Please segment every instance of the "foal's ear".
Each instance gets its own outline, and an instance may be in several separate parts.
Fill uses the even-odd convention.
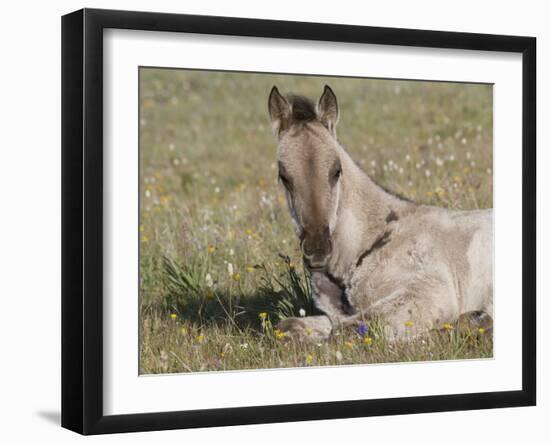
[[[338,120],[339,113],[338,110],[338,105],[336,96],[332,90],[327,84],[325,87],[322,96],[320,97],[317,109],[319,119],[324,126],[329,130],[333,136],[336,136],[336,127]]]
[[[268,99],[268,108],[273,130],[277,136],[289,126],[291,115],[291,107],[287,100],[281,95],[276,86],[273,86]]]

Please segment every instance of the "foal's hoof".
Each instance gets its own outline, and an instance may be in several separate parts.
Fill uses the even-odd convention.
[[[288,318],[284,319],[276,325],[276,330],[277,330],[284,334],[284,337],[289,338],[302,340],[306,339],[308,335],[308,331],[306,326],[303,321],[299,318]]]
[[[277,330],[284,335],[284,337],[306,342],[317,342],[325,339],[329,336],[331,327],[328,319],[326,321],[320,321],[313,317],[308,318],[308,317],[303,318],[291,317],[282,320],[276,327]],[[324,324],[328,322],[328,326]]]
[[[490,315],[483,311],[471,311],[460,315],[460,316],[457,322],[457,329],[460,333],[479,335],[491,335],[493,328],[493,320]]]

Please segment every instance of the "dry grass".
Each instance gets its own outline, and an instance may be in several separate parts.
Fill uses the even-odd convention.
[[[280,317],[314,312],[300,260],[300,255],[283,197],[276,180],[275,145],[268,122],[266,100],[271,86],[276,83],[282,91],[293,91],[316,97],[328,82],[338,95],[341,111],[339,139],[353,157],[378,183],[415,201],[458,209],[492,207],[492,91],[490,86],[424,82],[395,81],[145,69],[141,71],[140,198],[141,372],[151,373],[220,370],[487,357],[492,356],[492,340],[484,335],[459,334],[454,330],[434,334],[424,339],[388,344],[376,333],[378,325],[370,325],[367,341],[354,330],[342,331],[333,340],[319,345],[291,342],[278,338],[272,326]]]

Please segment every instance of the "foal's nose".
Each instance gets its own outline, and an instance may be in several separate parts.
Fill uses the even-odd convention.
[[[327,257],[332,251],[332,242],[330,236],[329,227],[323,227],[322,229],[313,231],[305,231],[302,243],[302,249],[306,263],[309,267],[320,267],[325,266]]]

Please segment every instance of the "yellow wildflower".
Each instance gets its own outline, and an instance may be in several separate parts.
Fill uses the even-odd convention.
[[[268,314],[266,313],[268,312],[261,312],[259,313],[259,317],[261,320],[265,320],[266,319]]]
[[[177,316],[177,315],[176,313],[172,313],[171,312],[170,317],[172,320],[176,320]]]
[[[205,338],[203,334],[201,334],[197,336],[196,339],[199,344],[203,342]]]
[[[185,327],[181,327],[180,330],[181,335],[186,336],[188,335],[188,329]]]
[[[453,177],[453,181],[458,183],[461,182],[461,177],[457,175],[456,175],[454,176]]]
[[[233,279],[236,281],[240,281],[240,277],[241,278],[239,273],[235,273],[233,276]]]
[[[144,225],[140,225],[139,230],[141,231],[139,232],[144,232]]]
[[[465,175],[466,174],[469,174],[471,171],[472,170],[468,167],[464,167],[463,171]]]
[[[215,251],[215,247],[210,245],[210,246],[207,247],[207,251],[210,253],[213,253]]]
[[[250,229],[246,229],[246,231],[245,231],[247,235],[251,236],[253,233],[254,232]]]
[[[444,323],[443,326],[444,329],[448,331],[453,330],[454,328],[452,324],[448,323]]]
[[[311,336],[311,335],[313,332],[312,328],[308,327],[307,326],[306,331],[307,335],[310,336]]]
[[[426,194],[427,197],[431,197],[433,196],[433,192],[431,191],[427,191]]]
[[[147,243],[149,240],[149,238],[148,237],[144,235],[141,240],[143,243]]]
[[[286,336],[286,333],[278,329],[275,329],[274,331],[275,337],[276,339],[281,340]]]
[[[306,364],[311,364],[313,361],[313,356],[311,354],[307,354],[309,355],[306,355]]]
[[[485,329],[482,327],[481,326],[478,330],[478,331],[480,334],[484,334],[485,333]]]
[[[412,327],[414,324],[413,322],[409,320],[410,321],[406,321],[404,324],[404,326],[408,327]]]
[[[371,345],[372,343],[372,337],[368,336],[365,336],[363,339],[363,343],[366,345]]]
[[[353,343],[349,341],[345,341],[347,342],[344,342],[344,344],[346,347],[351,349],[353,347]]]
[[[246,272],[254,272],[254,266],[248,266],[250,267],[246,268]]]
[[[446,192],[443,188],[439,187],[438,186],[435,190],[436,194],[440,197],[442,197],[444,196]]]

